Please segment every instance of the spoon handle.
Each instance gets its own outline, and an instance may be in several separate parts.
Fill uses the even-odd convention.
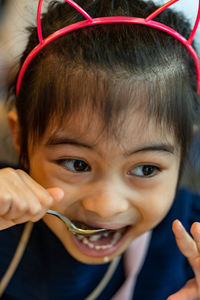
[[[66,217],[60,213],[56,211],[52,210],[48,210],[47,213],[48,214],[54,215],[55,216],[62,220],[68,227],[69,228],[71,227],[76,228],[74,224]]]

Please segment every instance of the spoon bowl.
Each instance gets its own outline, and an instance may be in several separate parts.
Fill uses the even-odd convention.
[[[47,213],[55,216],[61,220],[65,223],[67,227],[70,232],[82,235],[94,235],[98,233],[102,232],[111,231],[109,230],[104,228],[90,229],[84,229],[79,227],[69,220],[67,217],[60,213],[56,211],[50,210],[48,210]]]

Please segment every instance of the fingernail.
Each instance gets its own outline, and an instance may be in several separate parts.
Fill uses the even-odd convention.
[[[51,196],[52,196],[54,201],[59,202],[64,196],[64,191],[63,190],[59,188],[56,188],[51,191]]]
[[[176,220],[177,223],[180,229],[184,229],[184,227],[180,220]]]
[[[48,189],[48,191],[50,195],[53,199],[53,201],[59,202],[61,199],[62,201],[62,199],[64,195],[64,191],[60,188],[56,188],[58,187],[54,188]]]
[[[55,192],[56,199],[54,200],[59,201],[64,197],[64,191],[60,189],[57,189],[56,194]]]

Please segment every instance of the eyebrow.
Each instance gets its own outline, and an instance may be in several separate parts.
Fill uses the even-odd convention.
[[[72,138],[68,138],[64,137],[54,136],[49,139],[45,145],[48,146],[65,145],[70,145],[79,146],[91,149],[94,149],[94,145],[90,145]]]
[[[128,156],[129,156],[136,153],[150,151],[148,152],[152,151],[156,151],[165,152],[170,154],[174,154],[175,151],[174,146],[168,143],[162,143],[160,144],[155,144],[149,145],[136,149],[135,149],[131,151],[126,152],[125,155]]]
[[[95,149],[95,145],[85,143],[80,140],[76,140],[78,139],[64,137],[54,136],[55,137],[51,137],[45,144],[45,146],[49,147],[53,146],[66,145],[71,145],[80,147],[84,147],[92,150]],[[134,149],[129,151],[127,151],[123,154],[126,156],[129,156],[139,152],[154,151],[165,152],[170,154],[174,154],[174,146],[168,143],[160,143],[158,144],[153,144],[141,147],[141,148]]]

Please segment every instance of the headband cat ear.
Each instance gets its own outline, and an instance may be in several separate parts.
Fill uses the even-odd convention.
[[[41,24],[41,12],[42,8],[43,0],[39,0],[37,14],[37,25],[38,37],[40,44],[42,44],[44,40],[43,40]],[[65,2],[67,2],[69,4],[82,14],[88,21],[92,23],[93,20],[92,17],[89,16],[78,4],[71,0],[65,0]]]
[[[71,0],[65,0],[65,2],[73,7],[84,16],[86,20],[69,25],[55,32],[49,36],[47,38],[43,39],[41,24],[41,12],[42,8],[43,0],[39,0],[38,4],[37,19],[37,27],[39,43],[31,52],[26,59],[19,73],[16,89],[16,95],[20,94],[19,93],[24,74],[30,63],[37,54],[45,47],[54,40],[70,32],[86,27],[97,25],[112,23],[129,23],[143,25],[159,29],[160,30],[166,32],[181,42],[186,48],[188,50],[194,61],[196,70],[197,86],[197,93],[200,94],[200,63],[197,55],[195,51],[191,45],[196,33],[200,20],[200,0],[199,1],[198,13],[194,27],[188,40],[187,40],[180,34],[171,28],[161,23],[152,20],[155,18],[155,17],[173,4],[180,0],[170,0],[144,19],[135,17],[116,16],[96,18],[92,18],[85,10],[81,8],[78,4]]]

